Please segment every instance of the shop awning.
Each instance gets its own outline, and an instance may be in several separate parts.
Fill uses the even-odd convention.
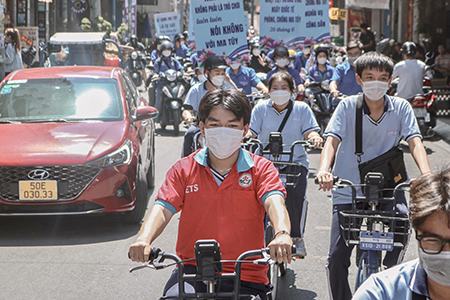
[[[346,6],[349,7],[361,8],[378,9],[382,9],[389,10],[389,5],[390,1],[388,0],[346,0]]]

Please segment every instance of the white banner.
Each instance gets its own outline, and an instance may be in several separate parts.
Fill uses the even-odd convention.
[[[162,35],[166,35],[172,38],[177,34],[181,32],[179,14],[176,12],[167,12],[169,13],[165,13],[155,14],[154,16],[156,32],[158,36]]]
[[[372,9],[380,9],[389,10],[389,0],[346,0],[346,6],[349,7],[367,8]]]

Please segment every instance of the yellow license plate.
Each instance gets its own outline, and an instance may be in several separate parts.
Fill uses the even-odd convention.
[[[57,184],[57,180],[49,180],[47,181],[19,181],[19,200],[24,201],[41,201],[56,200],[58,199]]]

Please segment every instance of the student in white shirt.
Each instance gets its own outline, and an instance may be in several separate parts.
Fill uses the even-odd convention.
[[[412,42],[405,42],[402,47],[402,52],[404,60],[398,63],[394,66],[393,79],[397,78],[399,79],[398,84],[397,91],[395,95],[402,98],[408,100],[417,95],[418,94],[423,94],[423,80],[425,75],[426,69],[425,63],[415,58],[416,52],[416,45]]]

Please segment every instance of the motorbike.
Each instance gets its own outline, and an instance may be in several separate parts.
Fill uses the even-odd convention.
[[[187,90],[185,86],[186,84],[184,77],[182,72],[170,69],[159,75],[160,86],[162,86],[162,97],[161,101],[162,105],[162,110],[160,114],[160,124],[162,129],[164,130],[168,124],[173,125],[175,134],[179,134],[179,126],[181,122],[181,110],[183,103],[183,99],[185,96]]]
[[[432,92],[431,85],[431,80],[426,77],[423,82],[423,94],[418,94],[411,98],[406,100],[410,103],[414,111],[421,134],[424,139],[429,139],[435,136],[435,133],[433,129],[436,125],[436,109],[435,111],[436,95]],[[390,95],[394,95],[397,89],[398,80],[394,80],[391,85]]]
[[[139,87],[143,84],[144,80],[143,72],[145,72],[145,57],[138,51],[133,51],[130,56],[127,63],[127,71],[136,86],[137,87]]]
[[[413,97],[410,101],[414,111],[418,124],[421,134],[425,139],[434,137],[435,133],[433,129],[436,125],[436,114],[433,108],[435,101],[435,95],[431,92],[424,94],[420,94]]]
[[[265,95],[258,91],[256,91],[246,96],[252,108],[256,106],[257,103],[261,100],[263,100],[268,99],[268,95]]]
[[[324,132],[338,103],[340,98],[333,98],[330,93],[329,88],[329,80],[325,80],[321,82],[311,82],[305,90],[305,102],[310,106],[314,113],[318,124],[319,124],[322,133]]]

